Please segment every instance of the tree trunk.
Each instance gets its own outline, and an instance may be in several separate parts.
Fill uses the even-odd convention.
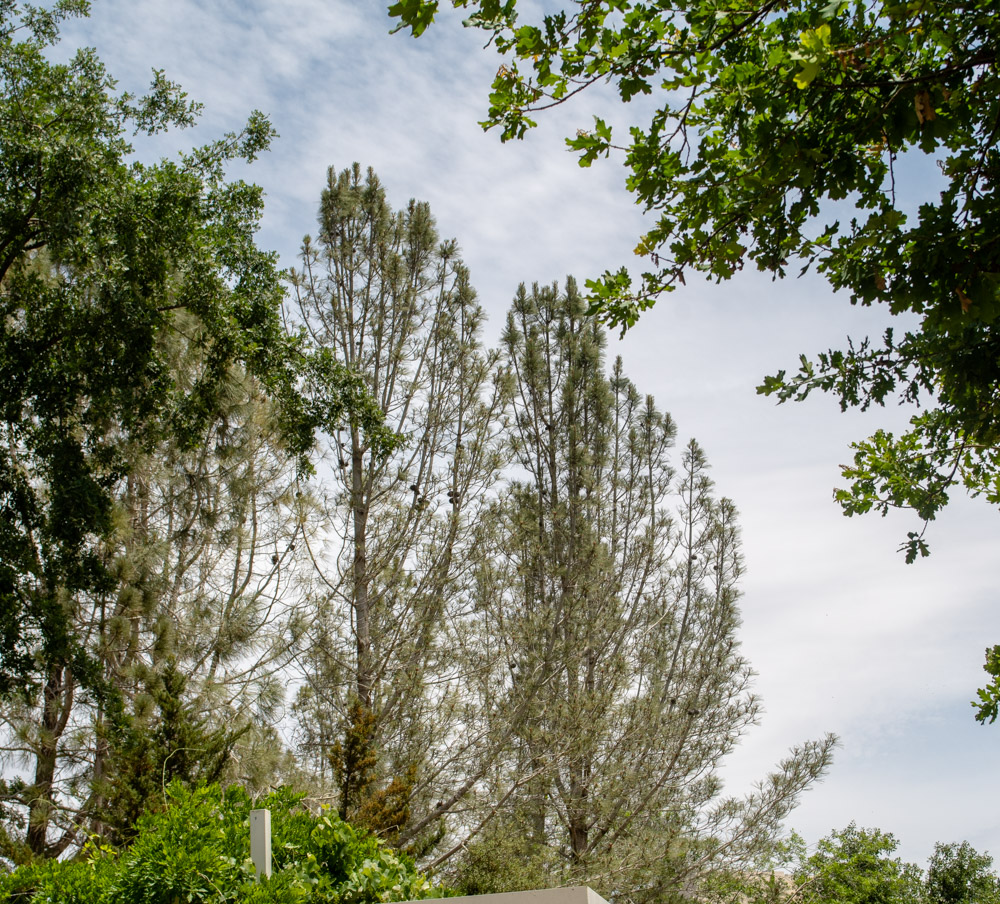
[[[367,528],[369,508],[365,492],[365,469],[360,437],[357,431],[352,431],[352,497],[353,543],[354,549],[352,578],[353,602],[355,617],[357,660],[357,692],[359,700],[366,710],[372,710],[373,672],[371,658],[371,641],[370,610],[367,565]]]
[[[41,730],[35,754],[36,762],[34,783],[29,793],[27,843],[33,854],[43,856],[47,851],[47,834],[54,803],[54,781],[58,756],[59,741],[66,727],[72,706],[74,685],[70,670],[61,666],[51,666],[45,687]]]

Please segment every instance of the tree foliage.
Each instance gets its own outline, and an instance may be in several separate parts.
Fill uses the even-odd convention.
[[[311,491],[315,502],[305,537],[316,570],[311,599],[315,607],[303,667],[305,683],[297,701],[303,753],[323,771],[333,764],[341,814],[392,833],[403,844],[423,846],[439,836],[439,821],[462,801],[495,744],[462,729],[463,692],[447,626],[464,606],[463,592],[475,527],[502,465],[496,440],[506,396],[495,372],[497,354],[482,347],[483,312],[455,241],[441,241],[429,206],[415,201],[394,211],[376,174],[355,165],[340,172],[331,167],[319,210],[319,234],[304,240],[300,267],[291,276],[300,320],[313,343],[326,348],[358,374],[383,413],[385,426],[404,439],[390,455],[382,455],[356,424],[329,434],[322,445],[322,479]]]
[[[469,661],[469,679],[485,718],[507,727],[508,744],[475,791],[473,831],[480,841],[456,870],[463,888],[499,890],[522,884],[543,871],[553,884],[590,884],[629,901],[664,900],[696,894],[709,875],[768,855],[784,816],[829,763],[832,738],[799,748],[745,800],[723,798],[715,769],[758,715],[758,702],[750,690],[751,671],[736,641],[741,555],[736,510],[730,500],[714,498],[705,455],[694,441],[684,448],[677,473],[671,461],[675,424],[624,376],[621,360],[605,371],[603,328],[588,316],[574,280],[565,287],[520,287],[508,317],[503,342],[514,395],[507,445],[512,462],[510,482],[482,521],[471,607],[460,642]]]
[[[225,762],[225,775],[259,787],[256,752],[248,758],[246,746],[260,744],[282,698],[275,672],[288,665],[298,635],[295,586],[299,500],[294,495],[296,467],[276,425],[275,408],[246,374],[234,370],[221,385],[218,412],[193,448],[186,449],[172,436],[144,448],[130,444],[128,474],[112,491],[111,525],[96,547],[109,580],[105,590],[79,595],[65,613],[66,628],[95,662],[98,692],[65,667],[51,670],[39,697],[11,697],[0,707],[5,771],[23,773],[25,784],[6,798],[27,809],[27,843],[36,854],[56,855],[80,841],[82,828],[114,836],[123,832],[168,775],[220,777],[219,764]],[[184,385],[200,370],[201,353],[189,341],[173,336],[162,353],[177,384]]]
[[[796,872],[796,880],[805,890],[804,898],[817,904],[923,904],[922,872],[917,866],[891,856],[899,844],[894,836],[876,829],[860,829],[852,822],[847,828],[832,833],[818,843],[815,853],[805,859]]]
[[[248,730],[245,725],[233,730],[223,726],[212,726],[205,717],[199,715],[184,698],[187,681],[172,662],[159,675],[159,684],[151,698],[156,710],[143,718],[127,712],[110,712],[107,721],[99,730],[107,733],[105,756],[100,775],[93,781],[98,792],[91,809],[92,827],[100,829],[103,841],[117,847],[131,840],[136,833],[139,819],[151,804],[156,809],[163,786],[177,780],[190,787],[219,780],[239,734]]]
[[[120,94],[93,51],[80,50],[65,65],[49,62],[61,18],[88,11],[85,0],[65,0],[49,10],[5,0],[0,9],[0,380],[4,387],[0,465],[0,598],[0,693],[35,692],[59,670],[71,669],[76,684],[96,689],[99,672],[71,629],[73,608],[81,598],[108,592],[113,585],[98,544],[113,528],[114,498],[137,451],[171,436],[183,448],[195,447],[218,414],[228,371],[239,365],[281,403],[284,438],[295,454],[305,456],[316,428],[351,416],[378,432],[377,410],[355,380],[326,354],[309,355],[298,339],[285,333],[279,313],[282,291],[274,256],[255,247],[253,236],[262,206],[260,188],[224,177],[228,162],[253,159],[267,147],[274,133],[264,116],[254,112],[244,129],[169,161],[147,166],[134,160],[130,135],[192,125],[199,108],[159,72],[147,96]],[[201,350],[197,371],[186,384],[169,371],[165,338],[178,331]]]
[[[595,312],[626,329],[662,292],[676,289],[692,273],[727,281],[749,264],[780,277],[795,263],[817,270],[858,305],[880,304],[905,319],[902,328],[806,359],[794,376],[781,371],[759,389],[782,400],[803,398],[816,389],[834,393],[842,407],[882,404],[894,396],[923,408],[900,437],[883,430],[856,446],[855,462],[843,470],[851,485],[836,495],[847,514],[904,506],[925,522],[942,509],[954,484],[1000,504],[997,316],[1000,312],[997,183],[1000,170],[1000,83],[996,66],[1000,27],[990,0],[945,3],[934,0],[758,0],[687,0],[669,3],[617,0],[557,4],[525,22],[518,0],[453,0],[505,58],[493,84],[485,127],[499,127],[503,139],[522,138],[537,113],[561,104],[597,83],[611,83],[622,102],[639,101],[649,120],[635,119],[624,137],[602,119],[567,140],[584,166],[614,151],[623,152],[630,192],[656,219],[635,250],[653,265],[636,284],[625,268],[589,283]],[[417,35],[430,25],[439,0],[400,0],[389,11]],[[928,552],[922,531],[913,531],[904,545],[909,561]]]
[[[0,381],[4,388],[0,424],[0,686],[4,766],[32,772],[4,786],[4,803],[25,811],[24,840],[32,853],[57,857],[78,841],[81,828],[105,809],[111,735],[128,724],[144,732],[171,663],[187,676],[180,706],[211,734],[233,711],[237,696],[245,717],[274,707],[274,671],[289,648],[287,606],[275,608],[294,543],[294,500],[289,487],[296,470],[307,471],[315,431],[350,421],[380,450],[392,442],[365,387],[328,353],[285,329],[279,310],[284,292],[274,255],[256,248],[254,234],[263,204],[259,187],[225,177],[228,163],[252,160],[268,146],[274,132],[261,114],[253,113],[244,129],[167,162],[139,163],[134,137],[193,124],[199,108],[159,72],[144,98],[120,92],[93,52],[81,49],[65,64],[50,61],[62,18],[87,12],[87,2],[57,2],[51,10],[5,0],[0,9]]]
[[[981,724],[996,722],[1000,705],[1000,645],[995,645],[986,650],[986,661],[983,667],[991,679],[989,683],[978,691],[978,699],[972,702],[973,707],[977,710],[975,717]]]
[[[1000,23],[991,0],[754,0],[683,0],[667,3],[638,0],[577,0],[544,10],[536,21],[522,21],[517,0],[452,0],[453,6],[472,9],[466,24],[482,29],[505,60],[496,74],[484,127],[500,127],[502,139],[522,138],[537,113],[561,105],[595,84],[610,83],[624,104],[648,96],[649,120],[632,122],[624,139],[601,117],[566,141],[584,167],[614,151],[623,153],[629,189],[656,221],[634,249],[653,266],[635,283],[626,266],[589,282],[593,312],[625,330],[662,294],[683,285],[687,273],[728,281],[748,264],[782,278],[793,264],[817,271],[856,305],[883,305],[905,325],[878,338],[849,338],[845,347],[802,357],[798,373],[767,376],[757,391],[784,400],[802,400],[815,390],[832,393],[843,408],[882,405],[893,398],[919,409],[901,435],[882,429],[854,445],[854,461],[841,469],[850,486],[834,493],[846,515],[909,508],[921,522],[900,546],[909,564],[930,552],[924,533],[957,486],[1000,506],[1000,263],[998,185],[1000,178]],[[417,36],[431,24],[440,0],[397,0],[388,11]],[[996,682],[979,692],[989,715]]]
[[[119,851],[94,841],[83,856],[73,861],[42,861],[0,878],[0,901],[57,904],[145,904],[180,901],[223,902],[300,902],[307,904],[364,904],[440,896],[443,890],[435,887],[405,859],[365,832],[354,829],[328,810],[313,814],[300,805],[301,796],[282,789],[255,802],[238,786],[222,791],[216,785],[188,791],[176,781],[162,790],[163,807],[138,819],[134,841]],[[271,810],[273,875],[257,883],[249,853],[249,814],[255,806]]]
[[[926,881],[927,896],[930,904],[997,904],[1000,900],[1000,878],[991,870],[992,858],[987,854],[980,854],[967,842],[936,845],[928,866]]]
[[[859,828],[852,822],[847,828],[834,832],[819,841],[813,854],[807,854],[804,840],[794,835],[786,853],[797,862],[793,871],[794,882],[785,883],[781,893],[774,897],[762,893],[759,884],[743,882],[741,891],[752,890],[743,900],[766,902],[799,901],[805,904],[974,904],[994,904],[1000,894],[1000,880],[991,869],[992,857],[977,852],[968,842],[936,844],[925,871],[915,864],[893,857],[899,842],[892,834],[876,829]]]
[[[310,784],[345,816],[441,866],[467,845],[530,827],[528,875],[589,878],[624,856],[633,896],[691,887],[719,863],[751,860],[773,843],[781,818],[828,763],[830,741],[800,749],[746,801],[721,801],[714,769],[758,712],[736,641],[740,539],[731,502],[714,500],[699,447],[689,445],[679,481],[666,460],[674,427],[620,372],[605,375],[602,332],[575,290],[521,296],[501,353],[481,347],[483,314],[454,241],[441,241],[426,204],[392,210],[376,177],[357,166],[329,174],[316,242],[304,241],[301,271],[286,274],[297,301],[290,332],[279,310],[285,293],[274,257],[254,245],[261,190],[225,177],[229,162],[254,159],[273,137],[268,121],[254,113],[245,129],[169,162],[138,163],[133,136],[193,124],[198,108],[158,72],[146,98],[121,94],[90,50],[61,65],[49,60],[63,16],[87,12],[84,0],[64,0],[51,10],[0,0],[0,305],[0,379],[4,388],[0,443],[0,803],[2,856],[27,865],[2,886],[12,896],[49,900],[302,899],[358,903],[428,892],[407,861],[328,815],[317,823],[280,796],[283,871],[273,882],[251,887],[241,841],[249,796],[195,785],[208,781],[272,787],[291,763],[275,729],[293,658],[303,680],[296,705]]]

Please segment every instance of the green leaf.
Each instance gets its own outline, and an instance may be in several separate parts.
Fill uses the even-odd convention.
[[[399,18],[400,22],[392,32],[396,32],[405,27],[409,27],[414,37],[419,37],[432,23],[438,8],[438,0],[398,0],[387,8],[391,18]]]

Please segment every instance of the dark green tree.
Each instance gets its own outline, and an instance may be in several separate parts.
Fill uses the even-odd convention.
[[[284,444],[303,466],[317,426],[333,427],[346,418],[381,438],[378,409],[355,380],[324,351],[310,352],[301,337],[287,335],[279,313],[283,294],[274,255],[257,248],[253,239],[262,204],[260,188],[225,178],[229,161],[251,161],[268,146],[274,132],[262,114],[252,114],[244,130],[154,166],[136,161],[131,136],[191,125],[199,109],[178,88],[156,72],[150,93],[142,98],[119,92],[92,50],[80,50],[64,65],[49,60],[63,17],[87,13],[86,0],[61,0],[48,9],[5,0],[0,3],[0,431],[0,697],[40,709],[34,743],[34,775],[25,793],[30,808],[26,840],[34,853],[58,854],[69,841],[48,838],[60,744],[82,700],[102,707],[116,692],[83,616],[123,588],[112,566],[120,503],[137,460],[164,443],[190,452],[204,440],[207,430],[223,416],[232,371],[239,370],[276,404]],[[179,335],[195,353],[185,380],[173,369],[169,352]]]
[[[987,854],[980,854],[967,842],[946,844],[937,843],[928,865],[926,884],[927,896],[930,904],[998,904],[1000,900],[1000,878],[991,870],[992,858]]]
[[[155,679],[150,695],[155,709],[142,719],[123,711],[111,713],[105,730],[109,736],[106,755],[105,773],[98,781],[98,807],[91,813],[92,823],[111,844],[121,847],[135,836],[139,817],[151,806],[155,809],[165,806],[164,788],[175,779],[190,787],[218,781],[240,733],[247,732],[247,725],[234,730],[211,725],[206,717],[193,711],[185,699],[186,679],[171,662]]]
[[[847,828],[834,832],[819,842],[816,852],[801,862],[794,876],[803,899],[820,904],[923,904],[925,899],[921,870],[915,865],[891,856],[899,844],[894,836],[876,829],[859,828],[852,822]]]

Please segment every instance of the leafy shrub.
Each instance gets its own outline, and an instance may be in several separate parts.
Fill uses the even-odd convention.
[[[377,904],[446,895],[417,870],[409,858],[387,847],[375,837],[344,822],[330,809],[315,817],[300,805],[301,797],[283,789],[254,804],[241,788],[204,787],[192,791],[175,782],[164,791],[165,807],[145,814],[137,822],[135,840],[119,852],[94,840],[79,859],[69,862],[37,862],[0,878],[0,904],[223,904],[240,901],[249,904]],[[273,876],[257,883],[249,853],[249,814],[254,806],[271,810]]]

